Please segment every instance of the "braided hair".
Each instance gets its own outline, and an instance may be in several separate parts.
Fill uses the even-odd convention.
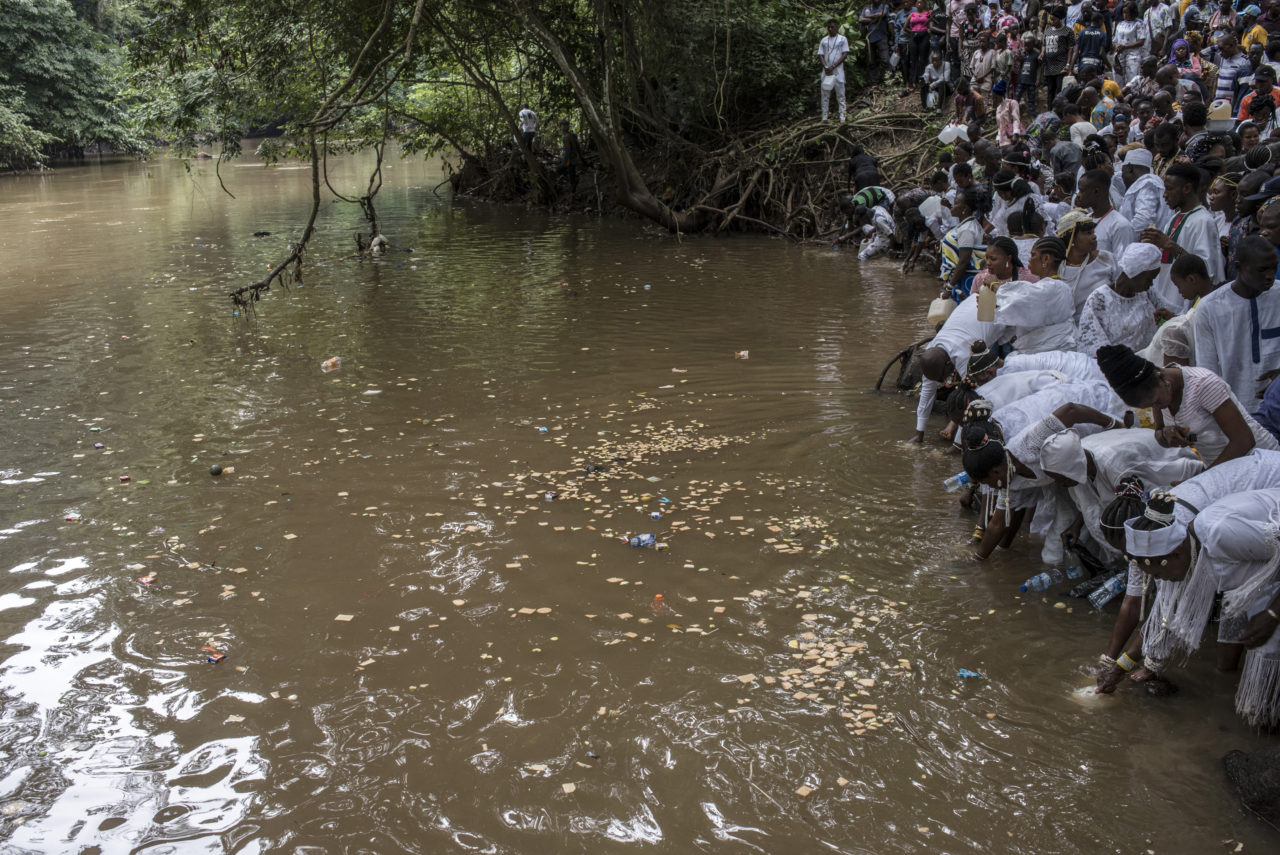
[[[965,472],[975,481],[983,481],[999,468],[1008,466],[1008,462],[1003,433],[998,423],[991,419],[993,404],[983,399],[975,399],[969,405],[965,414],[966,425],[962,437],[962,459]]]
[[[1152,363],[1138,355],[1125,345],[1106,345],[1098,349],[1096,360],[1108,383],[1125,404],[1132,407],[1143,407],[1148,406],[1160,384],[1160,370]]]
[[[1115,498],[1103,509],[1100,519],[1100,528],[1108,545],[1122,553],[1126,551],[1124,523],[1144,513],[1146,495],[1143,483],[1136,475],[1123,478],[1117,485],[1114,494]]]
[[[1004,235],[992,239],[988,245],[988,251],[992,248],[997,248],[1011,259],[1012,270],[1015,278],[1017,278],[1019,270],[1024,266],[1019,256],[1019,248],[1012,238]],[[1031,204],[1035,204],[1032,200]]]

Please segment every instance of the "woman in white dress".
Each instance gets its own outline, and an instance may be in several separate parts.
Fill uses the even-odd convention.
[[[1067,254],[1066,244],[1058,237],[1046,237],[1035,241],[1029,261],[1029,270],[1040,278],[1036,283],[1016,280],[1001,285],[997,293],[995,322],[1015,329],[1014,347],[1020,353],[1038,353],[1043,351],[1076,349],[1074,320],[1075,304],[1071,288],[1059,275],[1059,270]]]
[[[1280,566],[1280,488],[1230,493],[1207,507],[1192,511],[1190,523],[1177,514],[1180,496],[1164,491],[1153,492],[1141,517],[1126,522],[1126,551],[1156,583],[1158,593],[1142,634],[1121,656],[1116,668],[1124,671],[1140,653],[1185,656],[1198,648],[1212,612],[1215,594],[1223,593],[1219,641],[1244,646],[1248,651],[1236,696],[1236,710],[1253,726],[1270,727],[1280,723],[1280,582],[1276,577]]]
[[[1067,243],[1067,256],[1059,271],[1061,278],[1071,286],[1075,304],[1074,320],[1078,321],[1086,299],[1094,291],[1111,283],[1115,277],[1115,260],[1110,253],[1099,250],[1096,232],[1096,222],[1083,211],[1074,208],[1058,220],[1057,235]]]
[[[1155,316],[1158,307],[1151,290],[1160,268],[1161,250],[1147,243],[1131,243],[1124,251],[1120,260],[1120,270],[1118,278],[1088,295],[1083,304],[1077,329],[1077,339],[1080,352],[1093,356],[1102,347],[1109,345],[1125,345],[1134,351],[1146,347],[1157,331]]]

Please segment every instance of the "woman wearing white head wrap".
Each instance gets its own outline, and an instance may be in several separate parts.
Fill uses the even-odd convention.
[[[1126,604],[1138,602],[1145,594],[1147,579],[1157,578],[1155,600],[1141,633],[1124,645],[1139,620],[1138,608],[1122,609],[1113,634],[1113,648],[1118,660],[1099,679],[1099,691],[1110,692],[1126,677],[1143,682],[1162,670],[1165,660],[1172,655],[1186,655],[1197,649],[1213,609],[1216,583],[1202,584],[1206,576],[1160,581],[1160,574],[1153,572],[1153,566],[1167,576],[1188,559],[1192,546],[1187,532],[1200,511],[1236,493],[1280,488],[1280,452],[1256,450],[1249,455],[1220,464],[1172,488],[1153,512],[1160,518],[1139,523],[1131,519],[1124,524],[1126,553],[1132,558]],[[1135,524],[1141,529],[1158,527],[1171,529],[1158,535],[1136,535],[1132,543],[1128,537]]]
[[[1105,406],[1110,398],[1106,388],[1068,380],[993,411],[989,401],[974,401],[963,434],[964,467],[974,482],[999,491],[1009,514],[1035,509],[1030,531],[1045,537],[1041,560],[1051,565],[1062,559],[1061,535],[1071,517],[1058,512],[1069,503],[1059,487],[1041,469],[1040,453],[1045,439],[1070,428],[1084,433],[1123,425],[1113,414],[1102,412],[1088,403]],[[1008,521],[998,512],[988,524],[977,554],[984,559],[999,545],[1009,546],[1012,537],[1006,535]]]
[[[1077,337],[1080,352],[1093,356],[1100,347],[1110,344],[1124,344],[1134,350],[1147,346],[1156,331],[1155,314],[1158,307],[1150,291],[1160,268],[1161,251],[1146,243],[1131,243],[1122,253],[1119,264],[1120,273],[1116,281],[1107,287],[1095,290],[1086,299],[1080,314]]]
[[[1110,546],[1101,528],[1101,512],[1114,498],[1117,487],[1125,477],[1136,476],[1148,487],[1166,487],[1186,481],[1203,471],[1203,464],[1189,448],[1166,448],[1158,444],[1151,430],[1137,428],[1101,432],[1081,438],[1073,432],[1064,431],[1047,440],[1041,451],[1041,465],[1045,472],[1066,487],[1080,517],[1066,532],[1079,538],[1086,531],[1089,539],[1109,562],[1120,561],[1121,553]]]
[[[1216,593],[1224,592],[1219,640],[1250,648],[1236,698],[1237,710],[1254,726],[1272,726],[1280,722],[1280,615],[1280,490],[1270,489],[1228,495],[1199,513],[1189,527],[1174,514],[1174,495],[1154,492],[1143,518],[1126,522],[1126,547],[1147,573],[1159,580],[1155,607],[1144,631],[1144,645],[1154,647],[1153,637],[1171,639],[1170,653],[1188,653],[1197,648]]]

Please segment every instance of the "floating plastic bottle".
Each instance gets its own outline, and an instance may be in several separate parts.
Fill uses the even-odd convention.
[[[630,537],[628,541],[629,545],[634,548],[643,548],[654,547],[656,544],[656,535],[648,533]]]
[[[1045,590],[1064,581],[1066,576],[1061,569],[1053,568],[1048,571],[1036,575],[1030,578],[1020,586],[1019,590],[1024,593],[1031,591],[1036,592]]]
[[[1089,596],[1089,602],[1095,609],[1100,609],[1107,603],[1124,592],[1127,586],[1127,572],[1123,571],[1111,577]]]
[[[971,483],[970,475],[966,472],[962,471],[944,480],[943,485],[947,492],[954,492]]]
[[[662,515],[659,511],[653,511],[648,514],[651,519],[657,520],[661,519]]]
[[[1079,561],[1073,560],[1065,569],[1064,573],[1067,580],[1075,580],[1083,578],[1086,574],[1084,569],[1080,565]]]
[[[335,356],[325,360],[321,364],[321,368],[322,372],[327,373],[337,370],[341,367],[341,356]]]

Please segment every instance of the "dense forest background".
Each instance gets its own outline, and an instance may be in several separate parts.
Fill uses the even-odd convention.
[[[565,185],[555,174],[563,119],[581,136],[597,190],[607,184],[608,201],[674,231],[754,227],[792,236],[812,236],[835,188],[830,168],[853,140],[888,133],[886,148],[914,157],[919,117],[882,113],[858,84],[863,47],[857,19],[862,4],[774,0],[0,0],[0,169],[29,169],[94,150],[144,155],[162,145],[182,156],[210,154],[222,162],[243,155],[244,140],[253,138],[266,162],[292,156],[311,161],[317,209],[322,194],[337,196],[324,177],[328,154],[363,149],[421,154],[449,153],[456,185],[477,195],[552,205],[564,203]],[[854,48],[848,65],[850,98],[864,107],[846,126],[817,126],[818,43],[828,17],[836,17]],[[519,145],[518,112],[527,103],[539,114],[543,126],[533,151]],[[381,174],[375,169],[359,202],[377,232],[375,198]]]

